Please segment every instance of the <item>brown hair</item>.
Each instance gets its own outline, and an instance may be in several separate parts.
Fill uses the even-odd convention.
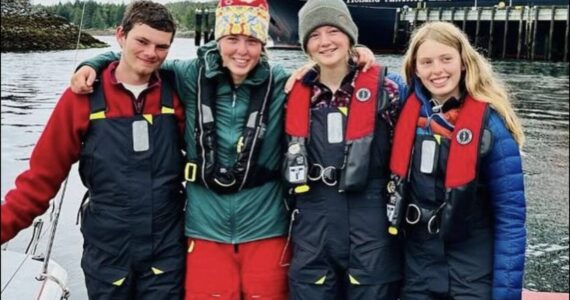
[[[126,36],[129,32],[136,24],[144,24],[161,31],[172,33],[172,40],[176,32],[176,25],[174,19],[171,14],[165,6],[161,4],[146,0],[139,0],[131,2],[127,7],[120,25]]]

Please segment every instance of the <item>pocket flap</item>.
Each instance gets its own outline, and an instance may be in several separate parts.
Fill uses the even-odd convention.
[[[128,269],[119,267],[111,266],[92,266],[91,264],[83,262],[82,267],[85,273],[90,276],[102,282],[108,283],[116,286],[120,286],[124,283],[127,278],[129,274]]]
[[[172,257],[162,259],[158,261],[153,262],[151,265],[151,269],[154,274],[157,275],[161,274],[165,272],[177,271],[183,269],[185,266],[185,257],[182,255],[178,256]]]
[[[293,280],[305,283],[317,285],[324,285],[330,273],[326,268],[319,269],[313,268],[306,268],[298,269],[290,268],[289,273],[289,277]]]

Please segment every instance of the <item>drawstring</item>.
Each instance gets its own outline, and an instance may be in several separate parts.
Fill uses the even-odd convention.
[[[296,209],[291,213],[291,216],[288,233],[287,240],[282,252],[280,260],[280,265],[281,267],[285,267],[290,265],[290,260],[288,263],[284,263],[283,261],[288,248],[290,243],[292,230],[293,224],[295,220],[295,215],[299,213],[299,211],[300,210]]]

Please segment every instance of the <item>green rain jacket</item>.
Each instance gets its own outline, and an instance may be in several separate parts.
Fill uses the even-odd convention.
[[[250,73],[245,81],[238,86],[234,86],[228,70],[223,67],[221,57],[215,42],[211,42],[198,49],[198,59],[182,60],[167,60],[161,68],[175,72],[175,86],[185,107],[186,124],[185,135],[187,158],[197,158],[195,132],[198,73],[200,65],[204,65],[205,75],[208,79],[217,80],[216,115],[217,139],[217,153],[219,162],[230,167],[237,157],[237,143],[243,129],[248,108],[250,95],[253,89],[258,88],[269,76],[269,72],[273,72],[273,82],[266,134],[256,162],[260,165],[272,170],[279,170],[282,153],[285,95],[284,85],[289,75],[281,66],[270,66],[264,54],[260,62]],[[185,236],[230,244],[236,244],[274,237],[286,235],[288,221],[282,184],[278,179],[257,187],[243,190],[234,194],[218,194],[197,183],[187,182],[186,187],[187,197],[185,231]],[[118,58],[117,54],[108,52],[84,63],[97,69]]]

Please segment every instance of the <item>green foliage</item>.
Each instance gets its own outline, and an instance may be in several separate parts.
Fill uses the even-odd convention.
[[[85,2],[85,12],[83,9],[84,1],[75,0],[75,2],[60,3],[50,6],[34,5],[53,14],[61,16],[70,22],[76,25],[80,25],[83,11],[83,21],[82,28],[87,29],[113,29],[120,24],[123,14],[125,10],[126,4],[114,4],[100,3],[90,0]],[[195,27],[195,10],[207,8],[212,12],[218,2],[214,0],[206,3],[194,3],[189,1],[185,1],[165,4],[174,17],[177,23],[178,31],[194,31]],[[213,22],[209,22],[209,26],[213,26]]]

